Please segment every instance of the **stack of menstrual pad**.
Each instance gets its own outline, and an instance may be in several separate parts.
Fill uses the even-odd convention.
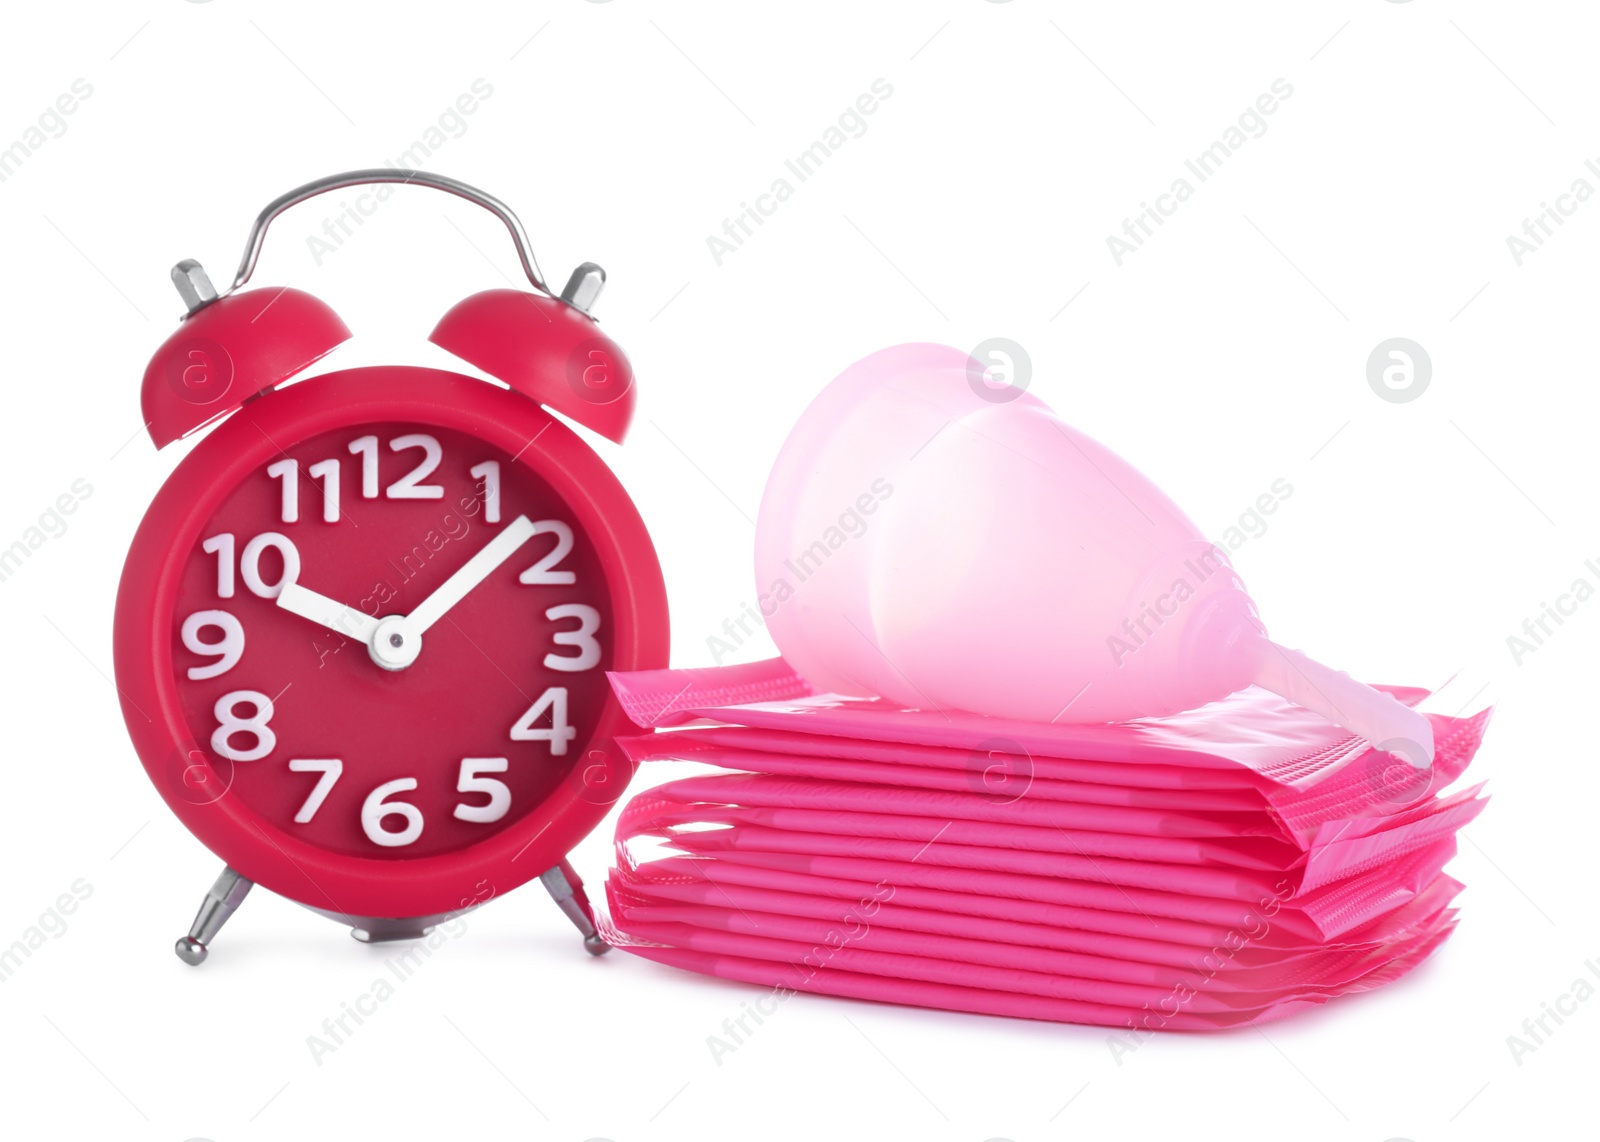
[[[618,862],[608,878],[609,939],[636,955],[706,974],[781,989],[1010,1016],[1142,1029],[1211,1030],[1258,1022],[1395,980],[1425,959],[1454,929],[1459,883],[1441,870],[1456,852],[1455,832],[1484,806],[1477,786],[1446,794],[1478,748],[1490,711],[1460,718],[1429,714],[1437,744],[1433,770],[1424,773],[1256,687],[1180,716],[1101,726],[1040,725],[815,694],[779,660],[747,666],[613,675],[613,685],[635,723],[662,731],[618,742],[636,763],[689,760],[718,770],[650,787],[627,803],[617,829]],[[1388,687],[1399,700],[1415,706],[1425,691]]]

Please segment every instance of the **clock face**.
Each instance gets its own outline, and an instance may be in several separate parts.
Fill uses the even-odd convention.
[[[132,542],[116,597],[115,675],[126,725],[142,765],[169,807],[202,843],[242,877],[312,907],[342,915],[388,918],[441,915],[526,882],[558,863],[623,794],[633,768],[614,738],[636,731],[607,684],[606,671],[665,668],[669,637],[665,588],[652,543],[637,510],[610,469],[575,433],[523,394],[445,370],[380,365],[328,373],[269,392],[240,406],[191,450],[156,494]]]
[[[207,753],[228,790],[267,824],[326,852],[384,860],[430,857],[472,846],[534,814],[579,763],[607,705],[615,623],[601,555],[570,504],[524,458],[458,428],[409,420],[355,422],[277,447],[224,494],[183,557],[170,623],[172,681],[189,738]]]

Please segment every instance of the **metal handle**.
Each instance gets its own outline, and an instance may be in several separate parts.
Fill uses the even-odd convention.
[[[520,222],[507,206],[489,194],[449,177],[417,170],[366,169],[341,173],[315,180],[288,192],[269,203],[255,220],[232,288],[236,290],[248,281],[255,269],[268,227],[278,216],[291,207],[323,193],[353,186],[381,184],[400,184],[424,186],[448,192],[483,207],[501,220],[510,232],[524,270],[532,284],[546,294],[552,293],[545,284]]]

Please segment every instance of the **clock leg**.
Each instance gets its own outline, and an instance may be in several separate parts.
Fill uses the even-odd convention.
[[[595,957],[609,951],[609,946],[597,931],[592,907],[584,891],[581,879],[568,861],[564,860],[541,875],[541,881],[556,903],[582,934],[585,950]]]
[[[205,960],[208,954],[208,946],[240,905],[254,883],[226,866],[208,893],[197,913],[188,935],[176,942],[175,953],[188,965],[197,966]]]

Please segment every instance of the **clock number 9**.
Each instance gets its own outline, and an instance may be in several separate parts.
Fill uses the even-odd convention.
[[[229,612],[221,610],[202,610],[189,615],[182,624],[181,637],[184,647],[198,656],[217,658],[215,662],[187,669],[187,678],[196,681],[217,677],[232,669],[239,661],[245,649],[245,632],[239,620]],[[201,632],[209,628],[216,628],[223,634],[219,641],[206,642],[200,637]]]

